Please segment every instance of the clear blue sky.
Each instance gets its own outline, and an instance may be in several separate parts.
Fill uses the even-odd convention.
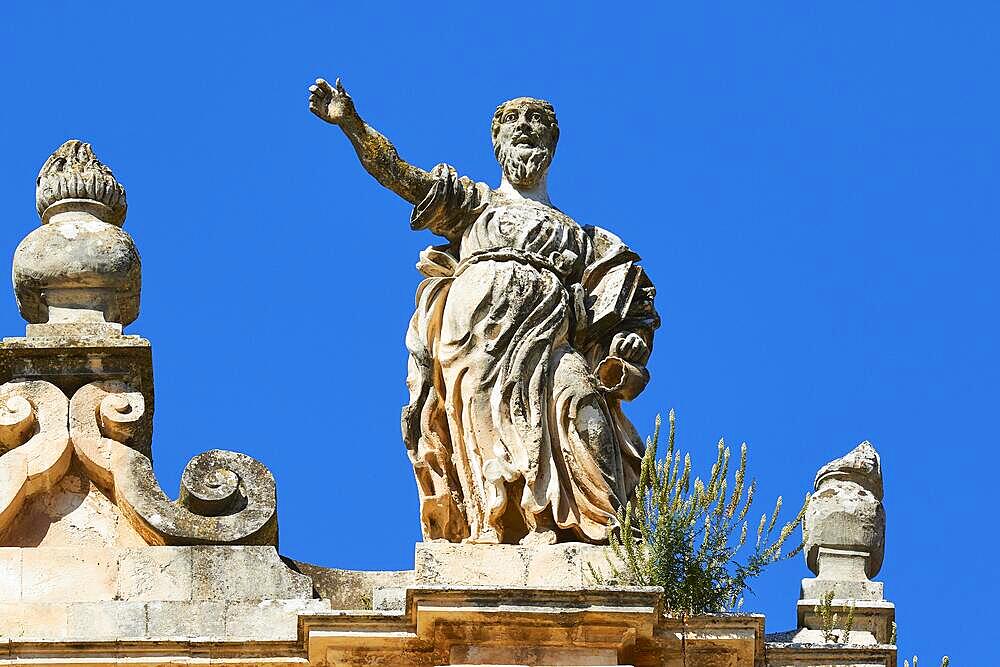
[[[42,161],[67,137],[88,140],[128,189],[130,230],[143,256],[142,316],[129,330],[153,341],[156,379],[155,469],[168,493],[175,493],[183,464],[196,453],[215,447],[242,450],[267,463],[278,480],[282,552],[297,559],[356,569],[409,568],[419,532],[415,488],[397,423],[406,395],[403,337],[419,277],[412,264],[433,236],[408,231],[408,207],[369,178],[338,131],[308,114],[306,88],[316,76],[341,76],[365,118],[395,141],[402,155],[424,168],[446,160],[477,179],[498,181],[489,140],[489,119],[497,102],[525,94],[553,101],[563,130],[550,181],[554,202],[579,221],[613,229],[640,253],[659,290],[662,323],[651,365],[653,381],[628,412],[645,433],[657,412],[677,408],[680,442],[707,466],[718,438],[748,443],[762,510],[780,493],[789,507],[809,489],[816,468],[868,438],[881,450],[887,479],[888,544],[881,578],[898,610],[901,649],[930,663],[946,651],[957,665],[993,664],[996,648],[966,638],[993,636],[997,597],[995,511],[998,311],[997,307],[1000,6],[994,3],[727,3],[573,4],[285,2],[278,3],[6,2],[0,12],[0,216],[7,255],[36,224],[32,183]],[[769,632],[791,628],[804,562],[795,558],[765,575],[747,606],[767,613]],[[0,334],[21,335],[24,328],[9,290],[0,308]]]

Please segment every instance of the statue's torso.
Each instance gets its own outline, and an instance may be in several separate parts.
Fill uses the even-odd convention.
[[[532,200],[511,198],[497,191],[492,191],[488,206],[464,232],[460,245],[460,260],[467,260],[483,253],[508,249],[525,252],[544,259],[558,267],[560,276],[571,281],[578,280],[591,256],[591,244],[589,238],[580,225],[557,209]]]

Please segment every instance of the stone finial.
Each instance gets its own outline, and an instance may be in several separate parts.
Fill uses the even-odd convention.
[[[74,139],[67,141],[48,158],[42,167],[36,181],[36,209],[43,223],[48,223],[52,216],[62,210],[72,210],[85,203],[95,216],[105,222],[119,226],[124,223],[127,207],[125,189],[115,178],[110,168],[99,161],[90,144]]]
[[[829,480],[838,480],[856,483],[874,495],[875,499],[881,501],[883,497],[883,487],[880,458],[876,450],[868,441],[864,441],[853,450],[844,456],[834,460],[822,467],[817,473],[814,483],[815,490],[819,491]]]
[[[791,641],[798,644],[839,643],[861,645],[890,644],[894,617],[894,605],[884,599],[883,583],[870,580],[880,571],[884,554],[885,514],[882,503],[883,487],[880,457],[872,445],[866,440],[850,452],[820,468],[815,478],[815,491],[811,496],[803,524],[804,551],[807,563],[816,577],[802,580],[800,599],[797,606],[798,628]],[[832,639],[826,618],[832,613],[853,618],[853,630],[835,629]]]
[[[823,593],[837,588],[837,596],[861,599],[881,599],[881,585],[875,586],[870,580],[880,571],[884,553],[885,515],[882,503],[883,489],[880,458],[873,446],[867,440],[846,455],[820,468],[815,480],[815,492],[810,501],[803,525],[806,558],[809,568],[817,575],[817,579],[804,581],[803,588],[824,588]],[[840,588],[850,588],[855,595],[839,595]],[[806,597],[821,597],[810,594]]]
[[[71,139],[58,148],[46,161],[37,178],[36,207],[43,224],[21,241],[15,252],[13,264],[14,289],[21,315],[29,322],[29,335],[101,334],[118,333],[138,316],[141,273],[140,257],[130,236],[121,229],[127,209],[125,191],[108,167],[98,160],[89,144]]]

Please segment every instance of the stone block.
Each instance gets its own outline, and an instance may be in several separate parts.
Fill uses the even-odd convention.
[[[23,639],[57,641],[65,639],[67,632],[67,605],[60,603],[0,602],[0,636],[4,639]]]
[[[22,554],[22,597],[23,601],[54,602],[83,602],[115,599],[117,592],[118,554],[115,548],[89,547],[85,549],[74,547],[51,547],[45,548],[23,549]]]
[[[330,611],[329,602],[324,600],[304,599],[291,600],[262,600],[258,602],[227,602],[225,613],[225,632],[227,639],[252,639],[256,641],[292,641],[298,638],[298,615],[321,613]]]
[[[531,547],[518,547],[526,551],[525,556],[527,567],[525,586],[537,586],[582,587],[592,583],[588,565],[592,563],[599,572],[606,568],[608,548],[594,545],[569,543],[549,546]]]
[[[594,585],[587,565],[592,564],[600,572],[606,570],[608,548],[578,543],[530,546],[514,545],[459,544],[439,542],[425,542],[416,544],[415,561],[415,582],[416,586],[449,584],[458,586],[477,585],[551,587],[588,587]]]
[[[67,605],[67,638],[71,640],[104,641],[114,641],[122,639],[138,639],[146,636],[146,610],[144,602],[118,601],[101,601],[71,604]]]
[[[147,623],[147,637],[158,639],[167,638],[220,638],[225,636],[225,602],[219,601],[201,600],[196,602],[188,601],[155,601],[146,603]]]
[[[832,610],[842,619],[846,617],[850,606],[854,606],[854,622],[850,644],[889,644],[892,627],[895,616],[895,608],[892,603],[883,601],[858,601],[842,599],[834,599],[831,603]],[[817,610],[821,600],[799,600],[797,607],[797,616],[799,632],[794,638],[795,642],[802,643],[810,640],[810,632],[822,630],[823,624],[821,615]],[[869,635],[871,639],[866,639],[864,635]]]
[[[312,597],[312,584],[309,578],[290,569],[279,557],[275,548],[271,546],[192,546],[192,600],[205,600],[247,601],[289,599],[307,599]]]
[[[21,600],[22,574],[22,552],[20,548],[14,547],[2,547],[0,551],[0,602],[9,602]]]
[[[372,599],[372,609],[376,611],[399,611],[405,609],[406,595],[406,588],[396,588],[380,587],[373,590]]]
[[[142,601],[177,601],[190,600],[192,596],[192,547],[173,547],[158,546],[122,549],[119,554],[117,589],[119,599]]]
[[[828,593],[832,591],[835,598],[840,599],[877,601],[884,599],[884,586],[883,582],[861,581],[849,581],[812,578],[806,578],[801,581],[801,599],[821,599]]]
[[[296,568],[311,579],[316,596],[330,600],[333,609],[369,610],[373,608],[373,591],[378,588],[395,589],[404,589],[414,583],[414,571],[370,571],[346,570],[319,566],[300,561],[293,561]]]
[[[458,646],[451,649],[450,665],[500,665],[513,667],[518,666],[598,666],[606,667],[619,664],[617,651],[609,649],[509,646],[495,647],[485,646]]]

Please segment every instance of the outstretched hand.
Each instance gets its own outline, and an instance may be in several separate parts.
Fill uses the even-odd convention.
[[[309,107],[311,112],[322,120],[332,124],[341,125],[345,122],[357,118],[357,114],[352,100],[337,77],[334,87],[325,80],[319,77],[314,85],[309,86]]]

